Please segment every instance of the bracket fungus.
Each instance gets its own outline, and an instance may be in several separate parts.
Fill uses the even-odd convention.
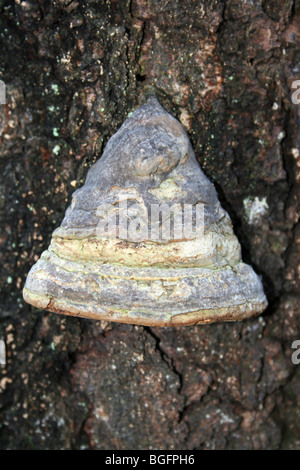
[[[152,96],[146,103],[135,110],[108,142],[101,158],[90,168],[84,185],[76,191],[60,227],[54,231],[50,245],[30,271],[23,291],[24,299],[36,307],[63,314],[126,323],[154,326],[176,326],[245,319],[261,312],[266,308],[267,302],[260,279],[250,266],[242,262],[240,245],[234,233],[229,216],[220,205],[215,188],[201,170],[183,126],[162,107]]]

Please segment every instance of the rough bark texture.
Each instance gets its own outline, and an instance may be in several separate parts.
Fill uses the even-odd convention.
[[[0,106],[1,143],[0,178],[1,234],[1,272],[0,337],[6,341],[7,365],[0,368],[0,440],[2,449],[278,449],[300,449],[299,367],[291,361],[293,339],[299,339],[300,237],[300,159],[300,107],[291,102],[292,82],[300,78],[300,2],[291,0],[205,1],[192,0],[73,1],[1,1],[1,77],[7,85],[7,104]],[[150,94],[156,94],[162,105],[185,125],[200,164],[208,177],[215,183],[221,203],[229,213],[242,246],[244,259],[262,276],[269,303],[268,309],[261,317],[238,323],[176,328],[156,328],[114,324],[61,316],[37,310],[23,303],[21,293],[26,273],[49,243],[52,232],[60,223],[73,191],[83,183],[87,170],[99,157],[107,140],[120,126],[128,114]]]

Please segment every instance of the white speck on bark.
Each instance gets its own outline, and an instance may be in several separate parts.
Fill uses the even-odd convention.
[[[257,197],[256,196],[253,200],[250,196],[243,201],[245,212],[245,213],[248,223],[252,225],[252,224],[255,225],[260,222],[264,218],[268,211],[269,207],[267,202],[266,197],[265,197],[261,199]]]

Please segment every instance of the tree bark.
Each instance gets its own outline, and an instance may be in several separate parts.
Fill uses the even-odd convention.
[[[102,0],[13,1],[1,0],[1,78],[6,85],[7,103],[0,106],[0,169],[1,271],[0,336],[6,343],[6,365],[0,367],[0,447],[4,449],[300,449],[299,366],[292,361],[292,341],[299,339],[300,245],[300,105],[292,102],[293,82],[300,79],[300,0],[220,0],[198,1],[158,0],[106,1]],[[216,187],[221,203],[230,215],[246,260],[262,277],[270,306],[264,314],[244,322],[177,328],[153,328],[65,317],[35,309],[23,303],[22,290],[27,272],[48,245],[53,231],[60,223],[72,193],[83,184],[88,169],[100,156],[107,141],[136,106],[143,103],[150,94],[155,94],[165,109],[180,120],[187,130],[201,167]]]

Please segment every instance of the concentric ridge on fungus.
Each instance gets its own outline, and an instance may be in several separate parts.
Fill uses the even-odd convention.
[[[183,126],[162,108],[155,98],[150,98],[147,103],[139,107],[124,123],[119,130],[108,142],[102,156],[89,171],[84,186],[74,192],[71,205],[67,210],[61,226],[54,231],[50,245],[30,271],[23,291],[24,299],[34,306],[54,312],[70,315],[118,322],[157,326],[173,326],[215,322],[241,320],[261,312],[266,308],[267,302],[260,279],[249,265],[242,262],[240,246],[234,234],[229,216],[220,205],[215,188],[201,170]],[[203,232],[191,237],[176,237],[173,231],[167,240],[160,235],[158,239],[153,239],[147,230],[149,226],[149,213],[155,205],[161,208],[163,204],[181,209],[186,206],[192,207],[192,215],[198,207],[203,207],[204,221]],[[137,240],[121,233],[122,202],[126,200],[130,209],[126,214],[126,227],[132,222],[135,213],[129,211],[138,204],[140,222],[137,231],[146,227]],[[99,220],[115,220],[115,226],[107,224],[105,233],[99,231]],[[176,219],[185,224],[186,218]]]

